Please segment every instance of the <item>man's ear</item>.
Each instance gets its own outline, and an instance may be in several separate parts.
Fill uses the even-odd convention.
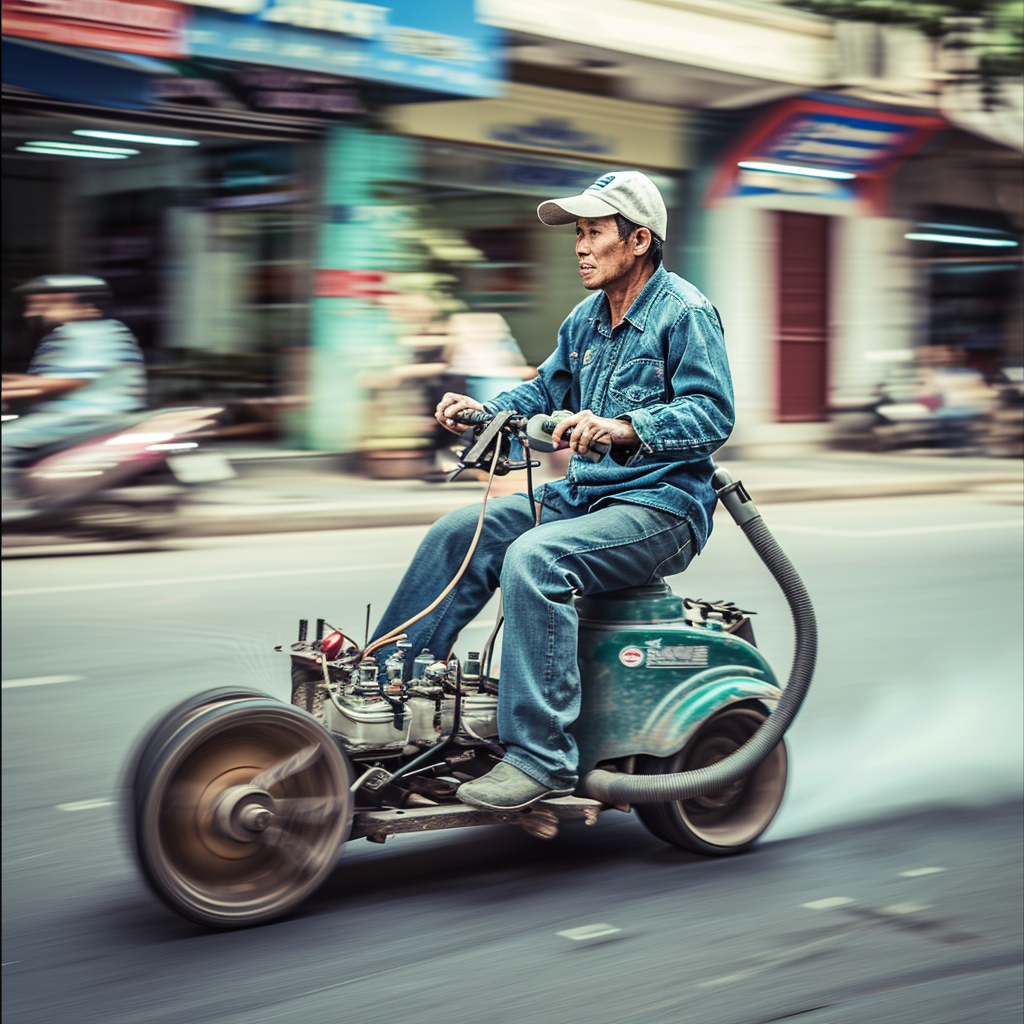
[[[647,253],[651,245],[652,237],[650,230],[644,227],[639,227],[635,233],[634,238],[634,253],[638,258]]]

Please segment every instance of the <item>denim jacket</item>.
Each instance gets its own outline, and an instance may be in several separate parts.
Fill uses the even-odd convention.
[[[699,551],[711,532],[711,518],[716,499],[710,480],[715,468],[710,455],[728,439],[734,423],[733,393],[720,316],[705,296],[692,285],[660,266],[641,290],[620,325],[612,329],[608,299],[600,291],[578,304],[559,329],[557,350],[539,366],[537,376],[485,403],[488,410],[512,409],[525,416],[565,409],[573,412],[587,409],[601,417],[629,419],[640,440],[640,449],[627,460],[609,455],[596,464],[573,454],[566,477],[546,489],[579,514],[611,501],[625,501],[655,507],[687,518]]]

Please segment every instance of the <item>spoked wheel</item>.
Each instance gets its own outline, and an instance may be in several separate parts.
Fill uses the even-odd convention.
[[[787,756],[784,742],[780,742],[771,753],[753,772],[722,790],[692,799],[636,806],[637,815],[650,832],[664,841],[688,850],[711,855],[729,855],[747,850],[772,821],[782,801],[787,779]],[[757,708],[740,706],[728,708],[709,719],[677,754],[664,758],[646,756],[638,760],[637,773],[662,774],[681,772],[713,764],[730,755],[747,741],[766,719],[767,713]]]
[[[328,732],[308,714],[273,699],[244,691],[222,690],[203,694],[177,707],[152,729],[133,754],[127,770],[130,838],[142,872],[155,892],[173,909],[194,921],[224,929],[269,921],[285,913],[312,892],[332,868],[352,823],[351,767]]]

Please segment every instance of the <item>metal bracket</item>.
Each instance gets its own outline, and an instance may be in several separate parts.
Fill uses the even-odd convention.
[[[392,777],[390,772],[380,767],[371,767],[358,778],[350,787],[350,792],[355,793],[360,789],[364,788],[370,791],[376,791],[383,787]]]
[[[605,804],[588,798],[573,796],[539,801],[530,807],[517,811],[499,811],[482,809],[463,804],[446,805],[431,807],[389,808],[355,812],[350,839],[365,837],[372,842],[383,843],[388,836],[406,833],[481,825],[506,824],[519,825],[532,834],[547,838],[554,837],[560,820],[581,819],[588,825],[596,823],[599,812],[607,808]]]
[[[483,458],[492,441],[498,436],[509,419],[517,414],[510,410],[501,410],[495,415],[476,439],[472,446],[459,457],[464,468],[478,464]]]

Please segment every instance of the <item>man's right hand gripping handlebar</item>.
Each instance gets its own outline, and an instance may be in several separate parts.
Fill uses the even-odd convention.
[[[473,411],[487,414],[480,402],[468,396],[449,392],[442,397],[435,410],[435,418],[445,429],[454,434],[461,435],[475,422],[482,422],[476,417],[458,416]]]

